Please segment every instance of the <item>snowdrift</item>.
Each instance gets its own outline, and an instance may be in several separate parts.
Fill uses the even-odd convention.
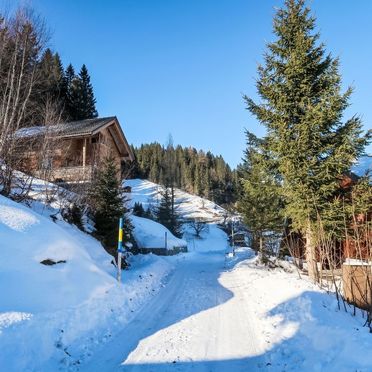
[[[0,293],[2,293],[1,306],[1,311],[23,311],[27,312],[44,311],[51,311],[76,305],[92,297],[97,291],[107,289],[116,283],[113,278],[97,266],[87,251],[62,228],[45,217],[39,215],[28,208],[18,204],[0,195],[0,247],[1,251],[0,270]],[[103,265],[111,261],[111,257],[99,246],[98,242],[91,242],[89,249],[99,256]],[[52,266],[48,266],[40,263],[45,260],[64,261]]]
[[[99,242],[89,235],[62,221],[53,222],[50,218],[39,214],[27,207],[0,196],[0,369],[8,371],[45,371],[70,368],[85,359],[98,344],[103,342],[131,320],[135,311],[148,301],[163,285],[163,280],[173,268],[172,264],[157,256],[138,256],[131,258],[131,269],[123,272],[122,279],[123,283],[119,285],[115,278],[115,268],[111,263],[112,257],[107,254]],[[47,215],[50,211],[39,201],[31,205]],[[41,264],[46,260],[59,263],[52,265]]]

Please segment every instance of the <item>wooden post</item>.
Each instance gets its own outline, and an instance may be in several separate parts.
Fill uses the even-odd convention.
[[[86,151],[87,143],[87,139],[85,136],[83,146],[83,170],[85,170],[86,162]]]

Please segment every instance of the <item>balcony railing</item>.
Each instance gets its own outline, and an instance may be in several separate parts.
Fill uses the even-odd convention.
[[[66,182],[86,182],[92,180],[92,166],[76,166],[62,167],[56,168],[52,170],[51,174],[53,181],[60,180]]]

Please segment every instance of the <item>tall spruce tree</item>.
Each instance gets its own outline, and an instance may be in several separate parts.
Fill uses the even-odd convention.
[[[68,111],[71,120],[81,120],[94,118],[98,116],[98,114],[95,106],[96,102],[94,95],[93,87],[91,83],[89,73],[84,63],[77,77],[71,64],[67,67],[65,77],[67,85],[67,91]]]
[[[76,116],[75,111],[75,99],[74,95],[75,90],[73,87],[73,82],[76,81],[77,77],[75,73],[74,67],[70,63],[66,68],[64,76],[65,98],[65,109],[66,115],[68,120],[74,120],[75,116]]]
[[[38,68],[37,87],[33,93],[32,99],[34,103],[33,116],[31,123],[33,122],[39,125],[43,123],[45,119],[45,109],[46,105],[51,105],[60,112],[62,112],[64,107],[64,102],[65,96],[63,88],[64,76],[64,72],[62,64],[57,53],[55,55],[48,47],[44,52],[38,64]]]
[[[87,69],[84,63],[79,73],[78,80],[76,86],[77,91],[75,92],[76,102],[76,115],[75,120],[89,119],[97,117],[98,115],[95,105],[96,104],[96,100],[94,96],[93,87],[90,81],[90,77]]]
[[[267,51],[264,56],[264,64],[258,67],[257,89],[262,101],[258,103],[245,96],[248,108],[267,129],[269,146],[278,164],[278,169],[283,178],[283,192],[286,199],[286,213],[292,219],[294,226],[300,230],[306,238],[306,254],[309,274],[312,279],[317,280],[317,270],[316,266],[314,224],[318,216],[324,216],[330,199],[337,188],[340,177],[349,170],[352,163],[362,152],[367,142],[367,136],[363,136],[360,119],[356,116],[343,123],[342,117],[352,92],[350,88],[343,93],[341,87],[341,77],[339,73],[339,60],[326,53],[324,45],[318,41],[320,35],[315,31],[315,19],[303,0],[286,0],[284,8],[278,10],[274,19],[274,33],[277,39],[267,45]]]

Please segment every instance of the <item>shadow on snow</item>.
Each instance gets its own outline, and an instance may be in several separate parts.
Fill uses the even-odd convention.
[[[352,321],[350,315],[342,312],[335,318],[336,307],[335,298],[325,293],[308,291],[277,306],[265,315],[276,323],[275,332],[288,335],[276,344],[267,343],[267,350],[260,355],[238,359],[177,361],[162,363],[128,363],[121,365],[137,347],[140,341],[191,316],[229,301],[233,296],[232,292],[220,284],[218,280],[222,272],[233,269],[236,264],[248,258],[250,254],[240,254],[226,263],[220,253],[200,255],[198,260],[193,261],[192,269],[184,279],[172,284],[172,280],[177,280],[181,277],[177,275],[170,278],[168,285],[146,305],[130,323],[116,337],[126,341],[117,343],[111,342],[103,346],[103,350],[96,350],[102,358],[95,364],[88,363],[89,371],[103,370],[130,371],[226,371],[295,371],[299,370],[308,371],[319,370],[336,371],[355,370],[363,361],[363,355],[350,356],[350,366],[345,365],[345,358],[339,358],[341,350],[350,348],[353,340],[344,340],[345,334],[337,325],[346,320],[352,330],[361,325]],[[142,317],[150,307],[152,311],[151,323]],[[172,303],[172,309],[163,306],[167,303]],[[182,270],[183,265],[179,264],[176,269]],[[160,302],[157,300],[160,295],[164,299]],[[116,360],[112,359],[113,354],[117,356]],[[368,343],[369,334],[365,332]],[[201,257],[206,259],[200,263]],[[87,366],[82,365],[82,371]]]

